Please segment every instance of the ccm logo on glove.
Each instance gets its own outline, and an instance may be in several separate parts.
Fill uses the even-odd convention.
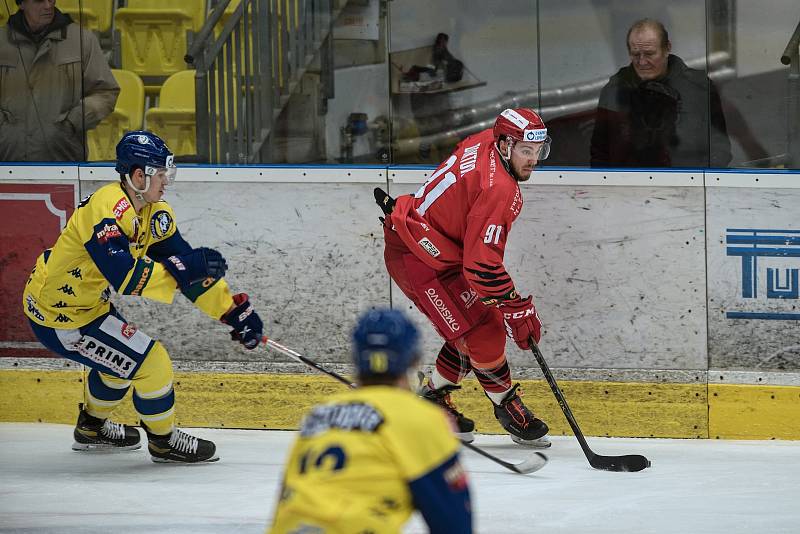
[[[503,314],[505,325],[508,337],[512,338],[521,349],[526,350],[530,348],[530,338],[533,338],[537,344],[541,337],[541,329],[542,325],[535,308],[531,296],[526,297],[528,298],[505,301],[500,304],[499,308]]]

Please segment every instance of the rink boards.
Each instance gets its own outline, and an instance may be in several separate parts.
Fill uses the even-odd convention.
[[[800,380],[800,310],[798,292],[800,261],[800,174],[777,171],[758,173],[683,171],[601,171],[551,169],[537,171],[523,190],[525,206],[509,237],[506,265],[521,292],[533,294],[546,329],[542,347],[586,433],[624,436],[800,438]],[[409,303],[389,281],[382,264],[382,234],[371,190],[380,185],[395,195],[415,191],[432,169],[393,167],[285,167],[180,168],[177,185],[166,196],[176,211],[178,225],[190,244],[217,247],[232,265],[227,277],[236,291],[247,291],[266,321],[267,334],[311,358],[347,372],[349,332],[357,312],[375,304],[407,308]],[[21,285],[39,249],[52,241],[78,200],[114,177],[111,167],[0,166],[1,260],[0,305],[9,310],[0,330],[0,403],[2,420],[63,422],[56,413],[74,414],[69,391],[80,397],[81,388],[69,370],[52,374],[35,358],[47,355],[37,346],[19,311]],[[297,403],[317,398],[326,378],[299,374],[281,355],[245,352],[228,341],[224,326],[212,323],[179,296],[173,306],[117,298],[120,309],[129,320],[163,341],[179,368],[187,369],[178,388],[178,410],[186,425],[292,428],[298,417]],[[526,398],[559,434],[568,430],[531,354],[507,347],[514,376],[525,380]],[[459,403],[478,414],[479,429],[499,430],[482,395],[470,385]],[[423,329],[426,363],[432,362],[440,343],[430,327],[413,315]],[[237,409],[241,395],[254,401],[247,409]],[[24,402],[32,391],[42,392],[42,401]],[[47,408],[47,389],[61,402]],[[25,386],[34,374],[41,380],[34,388]],[[274,384],[292,384],[276,391]]]

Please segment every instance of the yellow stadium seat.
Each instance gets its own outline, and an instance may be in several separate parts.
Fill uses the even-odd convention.
[[[115,16],[116,26],[120,32],[122,69],[133,71],[143,77],[168,76],[186,68],[184,59],[187,49],[187,31],[200,31],[204,18],[205,0],[128,0],[128,7],[118,9]],[[152,86],[149,82],[147,89],[151,90]]]
[[[116,159],[115,150],[116,144],[125,132],[141,129],[144,111],[144,84],[138,75],[129,71],[112,69],[112,73],[120,87],[120,92],[114,111],[93,129],[88,131],[87,138],[89,161],[109,161]]]
[[[205,20],[205,16],[204,11],[206,7],[206,0],[127,0],[126,4],[126,8],[162,11],[170,11],[174,10],[179,11],[183,11],[192,17],[192,30],[196,32],[200,30]]]
[[[110,29],[113,7],[113,0],[58,0],[57,7],[62,11],[71,15],[74,20],[78,20],[79,11],[81,11],[81,24],[85,27],[101,33],[107,33]]]
[[[172,75],[167,79],[161,89],[158,107],[150,108],[145,114],[145,121],[148,129],[160,136],[176,156],[197,155],[195,120],[196,111],[195,104],[195,70],[185,70]]]

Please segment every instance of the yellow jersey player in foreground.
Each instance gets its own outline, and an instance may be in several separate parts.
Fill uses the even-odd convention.
[[[92,368],[85,383],[85,405],[81,405],[74,436],[73,450],[138,450],[140,437],[137,429],[111,421],[109,415],[133,386],[133,403],[147,435],[152,461],[189,463],[217,461],[215,444],[175,429],[173,374],[171,359],[162,344],[127,322],[109,301],[111,287],[120,295],[139,296],[170,304],[177,288],[204,313],[233,327],[232,337],[252,350],[262,337],[263,324],[245,294],[232,295],[223,277],[228,266],[219,252],[208,248],[192,248],[176,228],[174,211],[162,198],[167,185],[173,183],[176,172],[172,153],[158,136],[143,130],[125,134],[116,147],[118,182],[105,185],[81,202],[53,247],[42,252],[23,292],[23,307],[38,340],[51,351]]]
[[[402,313],[392,310],[373,310],[361,317],[353,333],[353,356],[359,388],[343,392],[314,407],[304,419],[288,460],[271,534],[369,534],[398,533],[415,509],[420,511],[432,534],[472,533],[472,521],[467,477],[458,459],[459,446],[444,410],[417,396],[409,389],[419,357],[417,329]]]

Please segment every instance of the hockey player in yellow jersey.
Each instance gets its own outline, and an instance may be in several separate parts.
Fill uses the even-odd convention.
[[[368,312],[360,318],[353,333],[353,356],[359,387],[336,395],[312,409],[304,419],[286,465],[280,496],[270,534],[361,534],[398,533],[415,509],[420,511],[432,534],[457,534],[473,532],[467,476],[459,462],[459,445],[444,411],[437,406],[416,396],[409,387],[418,361],[418,331],[400,311],[381,309]]]
[[[148,446],[152,461],[192,463],[218,460],[215,444],[175,429],[172,361],[162,344],[127,322],[109,301],[111,289],[122,295],[139,296],[171,304],[177,288],[204,313],[233,327],[232,338],[250,350],[259,344],[264,326],[244,293],[232,295],[224,277],[228,265],[220,253],[210,248],[193,248],[179,233],[172,208],[162,198],[166,187],[175,180],[176,170],[170,150],[158,136],[143,130],[125,134],[116,147],[116,168],[121,181],[105,185],[80,203],[53,247],[40,254],[23,293],[23,308],[39,341],[53,352],[92,368],[84,385],[86,404],[81,406],[74,434],[74,450],[127,450],[139,448],[140,436],[136,428],[110,421],[109,416],[131,386],[133,402],[148,438]]]

